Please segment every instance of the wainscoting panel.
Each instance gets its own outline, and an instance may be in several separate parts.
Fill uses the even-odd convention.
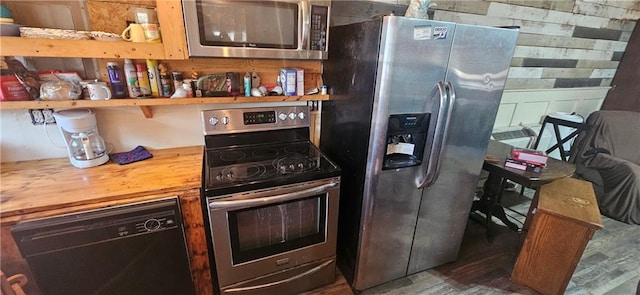
[[[610,87],[584,87],[582,88],[531,89],[505,90],[502,97],[494,127],[495,128],[523,125],[530,126],[539,125],[546,114],[557,112],[576,113],[586,118],[591,112],[599,110],[602,103]]]

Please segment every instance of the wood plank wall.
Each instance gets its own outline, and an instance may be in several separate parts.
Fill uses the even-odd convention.
[[[470,24],[497,26],[520,26],[520,34],[505,89],[540,89],[609,86],[623,54],[632,31],[640,15],[640,1],[584,0],[546,0],[536,1],[514,0],[493,0],[489,1],[473,0],[434,0],[433,19]],[[382,12],[392,10],[398,15],[403,15],[410,0],[384,0],[382,1],[346,1],[334,2],[332,25],[336,25],[364,20]]]

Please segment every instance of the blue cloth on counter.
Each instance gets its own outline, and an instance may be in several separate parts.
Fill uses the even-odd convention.
[[[127,164],[147,159],[154,156],[142,146],[138,146],[132,150],[128,152],[114,153],[109,155],[112,161],[121,165]]]

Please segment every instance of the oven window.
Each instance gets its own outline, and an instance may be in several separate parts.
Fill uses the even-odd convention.
[[[200,34],[200,41],[201,45],[272,48],[294,49],[298,47],[297,41],[298,29],[298,4],[278,1],[236,1],[202,0],[197,2],[198,21]]]
[[[323,194],[302,199],[235,211],[228,212],[233,262],[237,264],[288,251],[315,244],[325,241],[327,207],[327,195]]]

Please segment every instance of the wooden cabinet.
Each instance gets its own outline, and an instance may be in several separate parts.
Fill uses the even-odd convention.
[[[564,178],[542,186],[538,190],[532,204],[523,229],[524,242],[518,257],[511,277],[514,282],[531,288],[544,294],[563,294],[569,282],[587,244],[597,230],[603,227],[601,217],[591,183],[572,178]]]
[[[4,163],[0,165],[2,184],[0,188],[0,200],[2,204],[0,208],[0,270],[9,275],[23,273],[32,278],[26,262],[22,257],[10,232],[11,228],[20,221],[47,217],[152,200],[174,196],[178,196],[180,201],[187,244],[192,270],[192,276],[198,294],[212,294],[212,284],[209,271],[207,246],[205,241],[204,222],[200,205],[201,166],[203,153],[203,146],[195,146],[158,150],[150,150],[154,158],[125,165],[119,165],[112,162],[89,169],[78,169],[69,165],[68,159],[62,158]],[[32,281],[25,285],[26,294],[35,295],[39,294]]]

